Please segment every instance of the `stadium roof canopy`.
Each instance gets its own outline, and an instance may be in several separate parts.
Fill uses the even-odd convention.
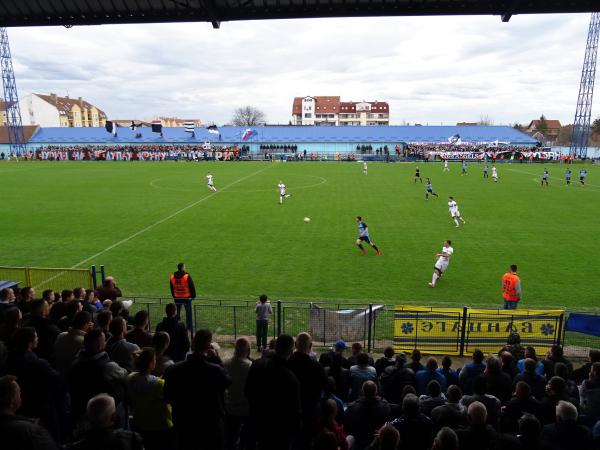
[[[600,2],[596,0],[0,0],[0,26],[87,25],[131,23],[182,22],[211,22],[216,29],[222,21],[332,17],[375,16],[456,15],[500,15],[503,21],[508,21],[512,15],[540,13],[576,13],[600,11]]]
[[[449,138],[458,134],[463,143],[492,143],[496,141],[518,145],[536,145],[537,140],[509,126],[327,126],[260,126],[251,128],[257,133],[245,142],[258,144],[267,143],[281,144],[306,143],[354,143],[358,144],[379,143],[448,143]],[[210,142],[219,144],[219,135],[210,133],[204,128],[196,128],[194,138],[182,128],[163,128],[163,137],[146,127],[138,128],[135,132],[127,127],[120,127],[115,138],[103,128],[50,128],[39,128],[29,142],[33,144],[61,144],[65,145],[90,144],[186,144]],[[221,127],[219,130],[222,144],[242,143],[242,135],[249,128],[243,127]],[[141,132],[142,138],[134,137],[137,132]]]

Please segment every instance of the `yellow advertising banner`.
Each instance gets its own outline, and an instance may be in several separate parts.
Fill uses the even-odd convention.
[[[513,332],[520,333],[522,345],[533,345],[539,353],[560,342],[564,314],[564,310],[493,310],[462,308],[446,308],[403,306],[395,306],[394,341],[396,351],[410,351],[415,348],[429,354],[462,355],[471,354],[476,348],[488,353],[496,353],[507,341],[508,336]]]

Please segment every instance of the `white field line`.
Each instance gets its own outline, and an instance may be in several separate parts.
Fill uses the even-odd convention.
[[[221,189],[206,196],[155,222],[141,229],[129,236],[112,244],[99,252],[81,261],[71,267],[72,268],[76,268],[113,249],[127,242],[161,224],[196,206],[201,203],[213,197],[223,191],[255,175],[264,171],[273,166],[269,164],[265,167],[239,179],[227,185]]]

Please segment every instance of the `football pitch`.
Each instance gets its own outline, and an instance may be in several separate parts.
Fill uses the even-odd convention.
[[[169,295],[168,278],[178,262],[184,261],[202,297],[226,299],[253,299],[266,292],[272,300],[340,301],[402,304],[497,307],[501,305],[501,277],[511,263],[518,264],[523,286],[523,307],[597,308],[600,291],[599,261],[600,255],[600,168],[589,164],[586,187],[578,186],[579,165],[574,165],[572,186],[564,185],[564,164],[498,164],[499,183],[482,177],[482,163],[469,163],[467,176],[461,176],[459,163],[450,163],[450,172],[443,173],[440,163],[370,163],[365,177],[360,163],[176,162],[15,162],[0,164],[2,184],[1,266],[84,267],[103,264],[126,294]],[[450,238],[455,252],[448,269],[434,289],[429,288],[435,255]],[[370,247],[363,257],[354,243],[358,235],[355,217],[359,214],[367,224],[372,240],[383,250],[380,257]],[[425,200],[425,183],[413,183],[414,168],[419,165],[423,178],[430,177],[439,196]],[[447,200],[453,195],[467,224],[456,229],[448,211]],[[280,206],[277,185],[282,179],[291,196]],[[550,172],[550,187],[540,187],[540,179],[545,166]],[[208,191],[205,176],[212,172],[217,192]]]

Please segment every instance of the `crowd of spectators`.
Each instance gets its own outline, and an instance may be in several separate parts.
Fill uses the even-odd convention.
[[[374,359],[357,342],[349,346],[339,339],[330,350],[317,355],[309,333],[277,336],[261,353],[252,353],[249,341],[243,336],[236,341],[232,358],[222,358],[209,330],[197,330],[191,342],[185,325],[178,320],[174,303],[166,305],[164,319],[151,331],[146,310],[129,315],[129,304],[118,299],[121,294],[112,278],[93,293],[81,288],[59,292],[44,291],[40,299],[32,288],[2,290],[0,301],[0,448],[22,449],[185,450],[192,449],[237,450],[589,450],[600,450],[600,350],[590,350],[588,362],[576,368],[556,345],[541,358],[532,347],[521,346],[518,334],[511,335],[506,346],[492,356],[476,350],[466,364],[456,364],[450,357],[424,358],[417,348],[409,355],[386,348],[382,357]]]

